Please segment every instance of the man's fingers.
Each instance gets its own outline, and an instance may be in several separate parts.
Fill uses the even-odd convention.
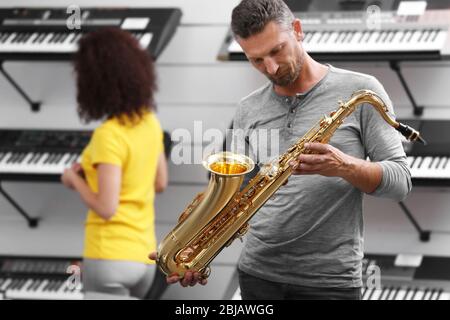
[[[173,284],[177,283],[180,279],[179,276],[170,276],[172,277],[168,277],[167,276],[166,281],[168,284]]]
[[[301,163],[306,163],[310,164],[321,163],[325,162],[325,158],[323,155],[313,154],[302,154],[298,157],[298,161]]]
[[[306,143],[305,146],[306,150],[318,153],[325,153],[329,151],[329,146],[328,144],[318,143]]]
[[[298,175],[315,174],[319,173],[320,170],[320,166],[316,165],[313,165],[305,163],[300,163],[293,172],[294,175]]]
[[[151,252],[149,255],[149,259],[157,261],[156,260],[157,256],[157,252]]]

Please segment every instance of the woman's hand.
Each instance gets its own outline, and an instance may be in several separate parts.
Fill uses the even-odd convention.
[[[202,278],[200,273],[198,272],[187,271],[185,274],[183,278],[182,278],[176,273],[170,275],[166,277],[166,282],[169,284],[173,284],[179,282],[181,286],[185,287],[190,286],[194,286],[198,283],[202,285],[206,285],[207,283],[207,279]],[[156,261],[157,256],[157,252],[152,252],[149,256],[150,259]]]
[[[80,175],[83,171],[83,170],[79,164],[73,164],[72,167],[65,169],[61,177],[61,181],[66,187],[71,189],[75,189],[74,184],[76,180],[76,179],[80,179]]]

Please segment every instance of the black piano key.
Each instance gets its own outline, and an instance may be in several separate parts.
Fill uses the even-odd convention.
[[[449,162],[449,157],[446,157],[442,166],[442,169],[446,170],[445,169],[447,168],[448,160]]]
[[[20,43],[24,36],[24,34],[22,33],[18,33],[17,37],[14,38],[12,42],[15,43]]]
[[[379,33],[376,39],[375,38],[375,42],[380,42],[383,35],[384,31],[383,31],[379,32]]]
[[[28,154],[29,153],[24,153],[26,152],[22,153],[20,157],[17,161],[18,164],[21,164],[25,158]]]
[[[2,33],[2,35],[0,37],[0,43],[4,43],[9,36],[11,34],[7,33]]]
[[[345,32],[340,33],[339,37],[338,35],[337,41],[338,43],[342,43],[346,36],[347,36],[347,32],[343,31]]]
[[[440,297],[443,292],[443,289],[439,289],[436,299],[437,300],[439,300]]]
[[[412,289],[410,287],[406,287],[408,288],[405,288],[405,294],[403,298],[403,300],[407,300],[406,299],[411,291]]]
[[[408,42],[410,41],[414,34],[414,30],[408,30],[408,35],[406,37],[405,41]]]
[[[347,36],[344,40],[345,44],[346,43],[352,42],[351,41],[353,38],[355,33],[353,32],[355,31],[350,31]]]
[[[59,39],[59,43],[63,43],[65,40],[66,42],[66,40],[70,34],[71,33],[67,33],[63,34],[63,36]]]
[[[16,158],[17,154],[16,153],[12,153],[8,158],[6,161],[6,163],[12,163],[12,161]]]
[[[43,163],[46,164],[51,156],[52,154],[53,153],[48,153],[43,159]]]
[[[425,300],[425,298],[427,294],[430,290],[429,288],[425,288],[423,295],[421,300]]]
[[[397,296],[399,291],[400,291],[400,287],[394,287],[393,286],[392,291],[390,299],[391,298],[390,300],[395,300]]]
[[[422,164],[424,161],[425,157],[422,157],[420,160],[420,161],[417,166],[418,169],[420,169]]]
[[[391,43],[393,40],[396,34],[396,32],[395,32],[391,30],[391,32],[390,30],[387,38],[387,42]]]
[[[407,35],[409,31],[408,30],[404,30],[402,35],[400,39],[399,38],[399,42],[403,42],[406,38]]]
[[[36,291],[36,290],[38,287],[42,282],[42,280],[40,279],[33,279],[33,283],[28,287],[27,291]]]
[[[437,158],[438,160],[435,165],[435,169],[439,169],[440,165],[442,162],[444,158],[445,157],[439,157]]]
[[[389,288],[387,287],[383,287],[378,299],[379,300],[386,300],[384,299],[386,294],[389,290]]]
[[[5,157],[6,153],[7,152],[0,152],[0,163],[4,157]]]
[[[377,289],[376,288],[372,288],[372,291],[368,294],[367,299],[367,300],[371,300],[372,297],[374,293]]]
[[[36,164],[40,162],[43,158],[45,154],[46,153],[39,153],[35,159],[34,158],[33,164]]]
[[[13,280],[8,287],[7,290],[13,290],[17,287],[20,282],[20,278],[17,278],[13,279]]]
[[[40,35],[36,40],[37,43],[42,43],[46,37],[47,37],[48,33],[41,33]]]
[[[48,43],[52,43],[58,35],[58,33],[54,33],[47,42]]]
[[[434,30],[433,35],[431,37],[431,42],[434,42],[436,39],[438,35],[440,30],[439,29],[435,29],[437,30]]]
[[[16,40],[20,35],[21,34],[17,33],[13,36],[12,37],[10,40],[10,43],[15,43]]]
[[[55,164],[57,163],[60,156],[60,154],[58,153],[56,153],[49,163],[51,164]]]
[[[364,40],[363,41],[363,42],[367,43],[372,36],[373,35],[373,31],[368,31],[366,36]]]
[[[319,35],[319,36],[316,41],[317,43],[321,43],[320,42],[324,35],[322,31]]]
[[[324,33],[324,37],[322,38],[322,42],[325,43],[327,42],[331,35],[331,32],[328,32],[328,31]]]

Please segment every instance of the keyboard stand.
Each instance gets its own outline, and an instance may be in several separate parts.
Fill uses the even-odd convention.
[[[423,230],[418,223],[403,201],[400,201],[399,204],[403,212],[404,212],[419,234],[419,238],[421,242],[426,242],[430,241],[431,231],[427,230]]]
[[[397,60],[391,60],[389,63],[391,69],[396,73],[399,78],[402,85],[413,107],[413,111],[415,116],[421,116],[423,113],[424,107],[422,106],[418,106],[404,78],[399,65],[399,61]]]
[[[39,111],[40,109],[41,102],[32,101],[31,99],[25,92],[12,77],[8,74],[4,68],[3,63],[4,65],[4,61],[0,61],[0,71],[3,75],[8,81],[19,93],[28,103],[30,106],[32,111],[35,112]]]
[[[31,217],[30,217],[24,209],[20,206],[18,204],[3,188],[0,180],[0,192],[11,205],[26,219],[30,228],[36,228],[38,225],[39,218]]]

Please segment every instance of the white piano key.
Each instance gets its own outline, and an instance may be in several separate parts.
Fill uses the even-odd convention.
[[[413,297],[412,300],[422,300],[424,296],[425,293],[424,290],[418,290]]]
[[[394,298],[398,291],[398,288],[392,288],[392,289],[389,294],[387,298],[387,300],[394,300]]]
[[[404,289],[400,289],[395,297],[395,300],[404,300],[404,299],[406,296],[407,291]]]
[[[430,300],[432,294],[432,290],[428,289],[423,298],[423,300]]]
[[[415,289],[413,289],[411,288],[407,293],[405,297],[405,300],[412,300],[412,299],[415,294]]]
[[[443,292],[440,296],[438,300],[450,300],[450,293],[448,292]]]
[[[371,288],[367,288],[364,293],[362,297],[362,300],[368,300],[370,296],[372,293],[373,289]]]
[[[384,288],[384,289],[379,299],[380,300],[387,300],[387,296],[388,298],[390,291],[391,293],[391,288],[387,288],[388,287]]]
[[[151,33],[144,33],[140,39],[139,38],[139,42],[142,48],[147,49],[150,44],[153,37],[153,34]]]
[[[375,289],[371,297],[370,296],[370,300],[379,300],[379,299],[381,295],[383,290],[381,289]]]

